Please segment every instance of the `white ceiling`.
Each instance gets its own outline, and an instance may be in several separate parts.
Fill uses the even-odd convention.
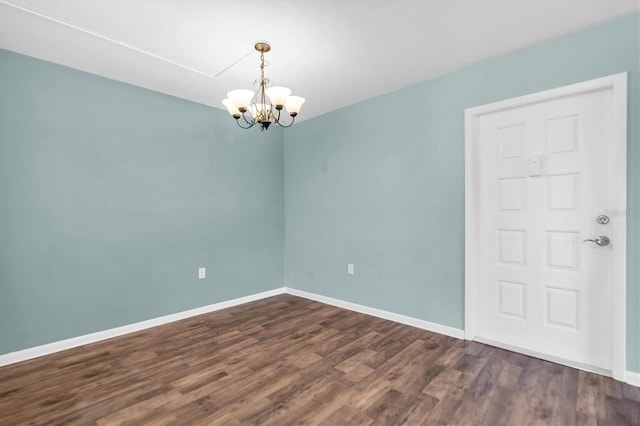
[[[464,67],[470,64],[640,10],[639,0],[269,0],[154,1],[96,0],[0,0],[0,47],[110,78],[219,108],[227,90],[251,87],[259,72],[259,57],[252,47],[257,40],[271,42],[272,51],[265,56],[270,63],[265,72],[274,84],[291,87],[294,93],[307,98],[300,119],[309,118]],[[246,54],[250,54],[220,76],[214,76]]]

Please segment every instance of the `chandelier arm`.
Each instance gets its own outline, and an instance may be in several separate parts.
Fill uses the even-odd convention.
[[[280,121],[276,121],[276,125],[277,124],[281,127],[285,128],[290,127],[294,124],[295,120],[295,117],[291,116],[292,119],[290,123],[286,125],[280,123]]]
[[[250,124],[247,126],[246,127],[241,124],[239,119],[236,119],[236,122],[240,128],[244,129],[248,129],[252,127],[256,123]]]
[[[247,120],[245,113],[247,112],[243,113],[242,112],[242,117],[245,122],[246,123],[250,126],[245,128],[249,128],[252,127],[255,123],[256,125],[256,121],[252,119],[251,121]]]

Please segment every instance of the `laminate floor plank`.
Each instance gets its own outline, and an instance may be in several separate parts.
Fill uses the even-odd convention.
[[[608,378],[477,343],[464,341],[290,295],[279,295],[0,368],[0,425],[226,425],[490,425],[638,425],[640,421],[640,389]]]

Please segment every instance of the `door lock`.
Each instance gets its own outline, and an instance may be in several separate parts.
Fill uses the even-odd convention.
[[[583,240],[583,242],[587,242],[587,241],[596,243],[599,246],[606,246],[610,244],[610,239],[606,236],[600,236],[593,239],[587,239]]]

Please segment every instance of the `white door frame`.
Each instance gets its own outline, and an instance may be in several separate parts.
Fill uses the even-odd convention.
[[[616,242],[612,268],[613,298],[613,314],[611,335],[613,344],[612,353],[612,375],[616,380],[624,381],[626,368],[626,228],[627,168],[627,72],[613,75],[481,106],[465,109],[465,339],[472,340],[476,337],[476,294],[478,287],[477,277],[479,254],[483,248],[479,235],[479,209],[478,190],[479,178],[477,141],[478,137],[477,122],[480,116],[512,108],[595,91],[611,89],[613,93],[613,137],[610,142],[613,152],[613,203],[611,215],[616,217],[612,221],[611,239]]]

